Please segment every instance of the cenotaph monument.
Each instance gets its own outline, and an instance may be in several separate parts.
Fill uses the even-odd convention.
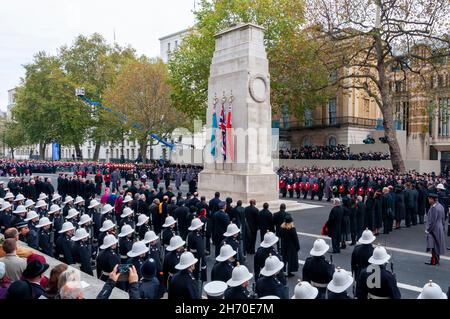
[[[221,198],[231,197],[235,201],[240,199],[246,204],[251,198],[260,201],[278,201],[278,178],[274,171],[272,156],[272,117],[270,99],[270,79],[267,55],[264,44],[264,28],[253,24],[241,24],[222,31],[216,34],[215,50],[211,65],[208,89],[207,132],[208,143],[203,152],[204,164],[204,170],[199,174],[198,187],[199,194],[211,199],[216,191],[221,192]]]

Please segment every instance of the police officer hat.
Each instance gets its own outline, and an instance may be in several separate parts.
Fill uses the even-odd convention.
[[[150,279],[156,276],[156,263],[154,259],[153,258],[149,258],[142,264],[141,269],[142,278],[145,279]]]

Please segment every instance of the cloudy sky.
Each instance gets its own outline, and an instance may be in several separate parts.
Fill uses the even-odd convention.
[[[20,79],[24,74],[23,64],[29,63],[36,52],[43,50],[55,54],[57,48],[64,44],[70,44],[78,34],[89,35],[96,32],[101,34],[112,44],[115,30],[116,40],[121,46],[129,44],[135,48],[139,54],[144,54],[151,57],[159,55],[159,37],[184,29],[193,24],[194,20],[192,12],[194,5],[194,0],[66,0],[14,0],[2,5],[0,12],[0,109],[5,110],[8,102],[7,91],[20,83]]]

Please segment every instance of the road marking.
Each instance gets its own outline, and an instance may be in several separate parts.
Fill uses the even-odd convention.
[[[421,256],[427,257],[431,257],[431,254],[428,253],[411,250],[398,248],[395,247],[385,246],[386,249],[389,250],[397,252],[404,253]],[[297,234],[301,236],[312,237],[317,239],[318,238],[329,240],[331,240],[332,239],[327,236],[320,235],[314,234],[301,232],[297,232]],[[440,256],[440,259],[445,260],[450,260],[450,257],[444,256]]]
[[[397,282],[397,284],[398,288],[399,288],[416,292],[419,292],[419,294],[422,290],[422,288],[415,286],[407,284]],[[305,261],[298,259],[299,264],[304,265],[305,263]]]

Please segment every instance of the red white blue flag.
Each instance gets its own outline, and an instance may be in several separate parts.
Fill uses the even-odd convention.
[[[226,128],[227,128],[225,116],[225,103],[226,99],[224,98],[222,101],[220,118],[219,122],[219,126],[222,132],[222,150],[223,160],[226,161],[227,155],[226,156],[227,151],[226,138]]]

